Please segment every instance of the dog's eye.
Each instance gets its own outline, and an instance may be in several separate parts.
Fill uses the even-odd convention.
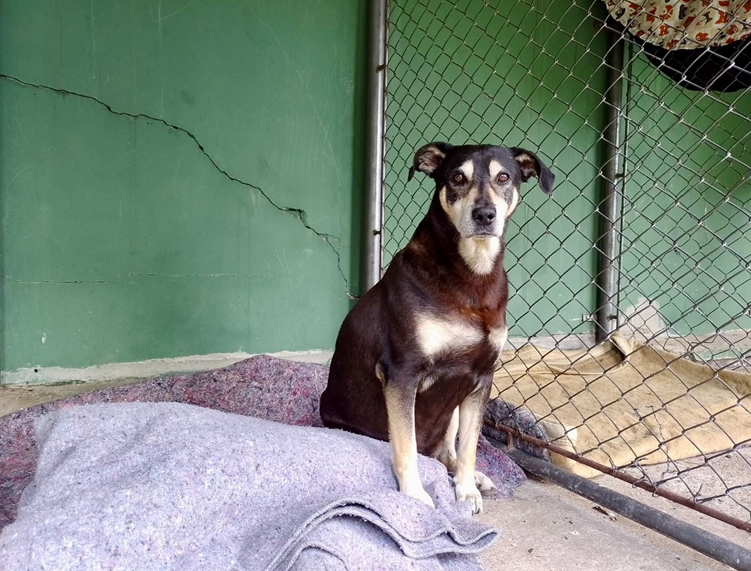
[[[456,184],[460,184],[464,183],[466,179],[463,173],[459,172],[457,172],[452,175],[451,180]]]
[[[509,175],[506,173],[499,173],[497,177],[498,182],[500,183],[504,183],[508,181],[509,179]]]

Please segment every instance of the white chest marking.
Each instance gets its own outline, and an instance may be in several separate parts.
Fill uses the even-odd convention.
[[[484,337],[483,332],[477,327],[458,321],[443,319],[429,315],[418,315],[416,319],[416,333],[419,346],[426,357],[434,357],[443,352],[476,344],[482,341]]]
[[[472,238],[460,238],[458,248],[461,256],[471,271],[479,275],[486,275],[491,272],[495,264],[496,259],[500,251],[500,238],[496,236],[480,239]]]
[[[507,327],[502,327],[500,328],[492,329],[488,336],[488,341],[497,351],[501,352],[507,340],[508,332]]]

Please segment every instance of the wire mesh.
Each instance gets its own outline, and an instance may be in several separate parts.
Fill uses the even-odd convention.
[[[532,412],[549,441],[610,467],[621,468],[647,482],[746,521],[751,521],[751,110],[751,41],[743,31],[751,32],[751,2],[735,2],[576,0],[389,0],[383,249],[384,266],[405,246],[428,207],[434,190],[428,178],[405,179],[414,151],[427,142],[485,143],[524,147],[538,154],[557,175],[556,190],[550,199],[529,184],[507,230],[505,266],[509,277],[509,341],[496,373],[494,397]],[[615,30],[624,43],[618,173],[615,182],[619,210],[615,226],[617,287],[607,295],[617,308],[617,329],[605,343],[595,344],[593,318],[598,309],[600,218],[608,109],[608,30]],[[715,36],[707,38],[676,27],[672,11],[689,5],[695,19],[714,26]],[[710,55],[722,64],[723,76],[705,60],[686,64],[682,57]],[[554,460],[586,476],[594,475],[588,468],[554,455]],[[678,39],[658,43],[653,36],[664,32]],[[657,19],[654,30],[645,32],[638,26]],[[718,89],[732,72],[735,84]],[[716,47],[720,40],[733,48]]]

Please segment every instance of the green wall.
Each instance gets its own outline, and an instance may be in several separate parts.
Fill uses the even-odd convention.
[[[67,367],[233,351],[261,352],[332,348],[339,325],[351,304],[346,291],[357,291],[357,244],[362,170],[363,67],[366,19],[365,0],[192,3],[177,0],[105,2],[8,0],[0,3],[0,73],[26,83],[0,77],[0,229],[2,370],[51,365]]]
[[[717,93],[705,94],[683,89],[662,75],[640,53],[631,57],[627,113],[634,123],[628,125],[628,154],[623,233],[624,254],[620,287],[622,308],[637,304],[640,297],[656,302],[661,316],[673,333],[683,335],[703,335],[719,330],[751,329],[751,319],[743,313],[751,306],[751,273],[748,266],[751,253],[751,145],[751,92]]]
[[[3,371],[38,365],[76,366],[232,351],[261,352],[331,348],[340,323],[351,304],[347,292],[357,292],[364,111],[365,0],[223,2],[215,5],[136,0],[100,5],[72,1],[25,3],[16,0],[0,3],[0,75],[0,91],[0,304]],[[512,335],[532,336],[593,330],[581,317],[595,310],[597,210],[605,105],[605,38],[596,22],[605,15],[600,0],[527,0],[514,3],[391,1],[386,171],[385,262],[407,242],[433,191],[424,177],[405,182],[414,149],[431,140],[509,144],[536,150],[557,174],[554,197],[546,198],[533,183],[526,186],[509,230],[507,264],[513,289],[509,310]],[[749,178],[751,94],[702,94],[682,90],[633,53],[627,76],[628,154],[618,303],[623,311],[645,299],[658,303],[661,317],[680,335],[751,327],[751,320],[741,315],[751,301],[751,278],[747,268],[751,198]]]

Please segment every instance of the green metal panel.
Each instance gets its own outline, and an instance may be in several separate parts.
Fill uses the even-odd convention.
[[[10,0],[0,5],[0,73],[43,87],[31,87],[0,78],[0,189],[2,276],[2,369],[36,365],[76,366],[242,350],[252,352],[332,348],[340,322],[351,305],[345,291],[357,289],[358,189],[361,181],[365,0],[194,3],[168,0],[91,3],[77,0],[28,2]]]
[[[416,148],[435,139],[457,144],[486,143],[525,147],[540,154],[558,177],[553,199],[546,198],[533,181],[522,188],[522,203],[513,216],[508,232],[507,268],[512,290],[508,309],[511,335],[532,335],[590,331],[592,326],[581,317],[594,311],[596,255],[593,249],[598,223],[595,213],[601,156],[600,133],[606,116],[602,101],[607,79],[602,63],[607,39],[588,17],[589,12],[604,13],[603,7],[586,0],[565,0],[487,3],[480,0],[427,4],[414,0],[392,2],[390,37],[385,236],[386,262],[407,242],[428,205],[434,187],[422,176],[406,184],[406,172]]]

